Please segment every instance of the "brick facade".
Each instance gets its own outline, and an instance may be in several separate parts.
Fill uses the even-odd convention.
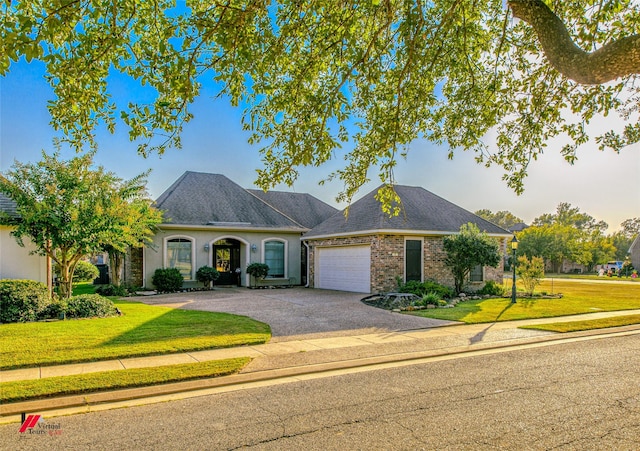
[[[315,287],[315,256],[317,247],[327,247],[357,245],[367,244],[371,246],[371,293],[395,291],[398,279],[405,281],[405,239],[422,240],[423,244],[423,280],[434,280],[444,285],[453,287],[454,281],[451,272],[444,262],[446,255],[444,249],[442,236],[412,236],[379,234],[372,235],[309,240],[309,287]],[[469,283],[469,287],[473,290],[481,288],[486,281],[492,280],[502,285],[503,271],[503,264],[502,260],[497,268],[485,267],[483,271],[483,282]],[[502,238],[500,247],[503,253],[506,245]]]
[[[144,283],[143,258],[143,248],[132,248],[130,247],[126,254],[125,261],[124,278],[123,282],[129,286],[138,287],[142,287]]]

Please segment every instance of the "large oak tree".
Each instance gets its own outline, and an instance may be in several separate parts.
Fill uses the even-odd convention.
[[[3,29],[0,74],[6,74],[18,58],[44,60],[56,97],[50,105],[53,125],[79,147],[92,140],[95,127],[103,122],[112,131],[120,117],[143,154],[180,145],[180,131],[191,116],[189,109],[205,80],[216,80],[221,94],[244,109],[243,125],[253,133],[251,142],[261,142],[264,165],[257,182],[266,189],[280,182],[293,183],[300,165],[320,165],[331,158],[344,156],[346,165],[331,176],[344,180],[345,188],[339,199],[350,200],[375,166],[381,179],[390,185],[380,197],[391,203],[394,166],[413,140],[421,137],[454,150],[472,149],[481,163],[502,165],[507,183],[520,193],[529,163],[537,158],[551,139],[562,134],[569,139],[561,151],[567,161],[574,162],[577,148],[588,141],[587,125],[597,117],[615,113],[621,117],[617,127],[595,138],[601,148],[618,150],[640,140],[638,108],[640,61],[640,6],[636,0],[446,0],[206,0],[194,0],[178,7],[170,0],[4,0],[1,7]],[[107,77],[115,72],[126,74],[151,90],[149,103],[113,104]],[[491,130],[496,142],[484,141]]]

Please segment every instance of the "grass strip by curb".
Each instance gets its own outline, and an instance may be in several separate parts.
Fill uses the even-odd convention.
[[[522,329],[528,329],[548,331],[563,333],[582,331],[625,326],[629,325],[640,324],[640,315],[624,315],[607,318],[591,320],[564,322],[551,323],[536,325],[521,326]]]
[[[7,403],[40,399],[57,396],[79,394],[93,392],[154,385],[235,374],[252,360],[248,357],[243,357],[188,364],[170,365],[157,367],[108,371],[69,376],[63,376],[31,380],[0,383],[0,403]]]

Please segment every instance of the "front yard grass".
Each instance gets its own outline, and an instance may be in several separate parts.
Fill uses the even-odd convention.
[[[529,325],[521,326],[522,329],[528,329],[548,331],[563,333],[617,327],[640,324],[640,315],[634,314],[636,315],[627,315],[581,321],[561,322],[550,323],[535,325]]]
[[[252,359],[245,357],[189,364],[172,365],[150,368],[131,369],[84,374],[31,380],[0,383],[0,399],[1,403],[7,403],[39,399],[47,397],[87,393],[105,390],[112,390],[161,384],[182,381],[223,376],[236,373],[246,365]]]
[[[591,283],[587,281],[583,282],[575,282],[557,280],[545,280],[535,292],[562,293],[563,297],[559,299],[532,299],[518,298],[516,304],[511,304],[509,298],[500,298],[464,301],[458,304],[455,308],[422,310],[410,313],[415,315],[444,320],[459,321],[466,323],[486,323],[490,322],[554,317],[603,311],[612,311],[640,309],[640,285]]]
[[[117,317],[80,320],[4,324],[0,325],[0,369],[10,369],[104,360],[128,357],[153,355],[264,343],[270,339],[270,326],[247,317],[229,314],[175,309],[122,300],[113,301],[123,314]]]

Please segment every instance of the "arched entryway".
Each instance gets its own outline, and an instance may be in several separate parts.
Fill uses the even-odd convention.
[[[240,285],[240,277],[236,270],[241,269],[240,248],[241,244],[238,240],[227,238],[213,242],[212,251],[213,265],[221,275],[216,282],[216,285]]]

